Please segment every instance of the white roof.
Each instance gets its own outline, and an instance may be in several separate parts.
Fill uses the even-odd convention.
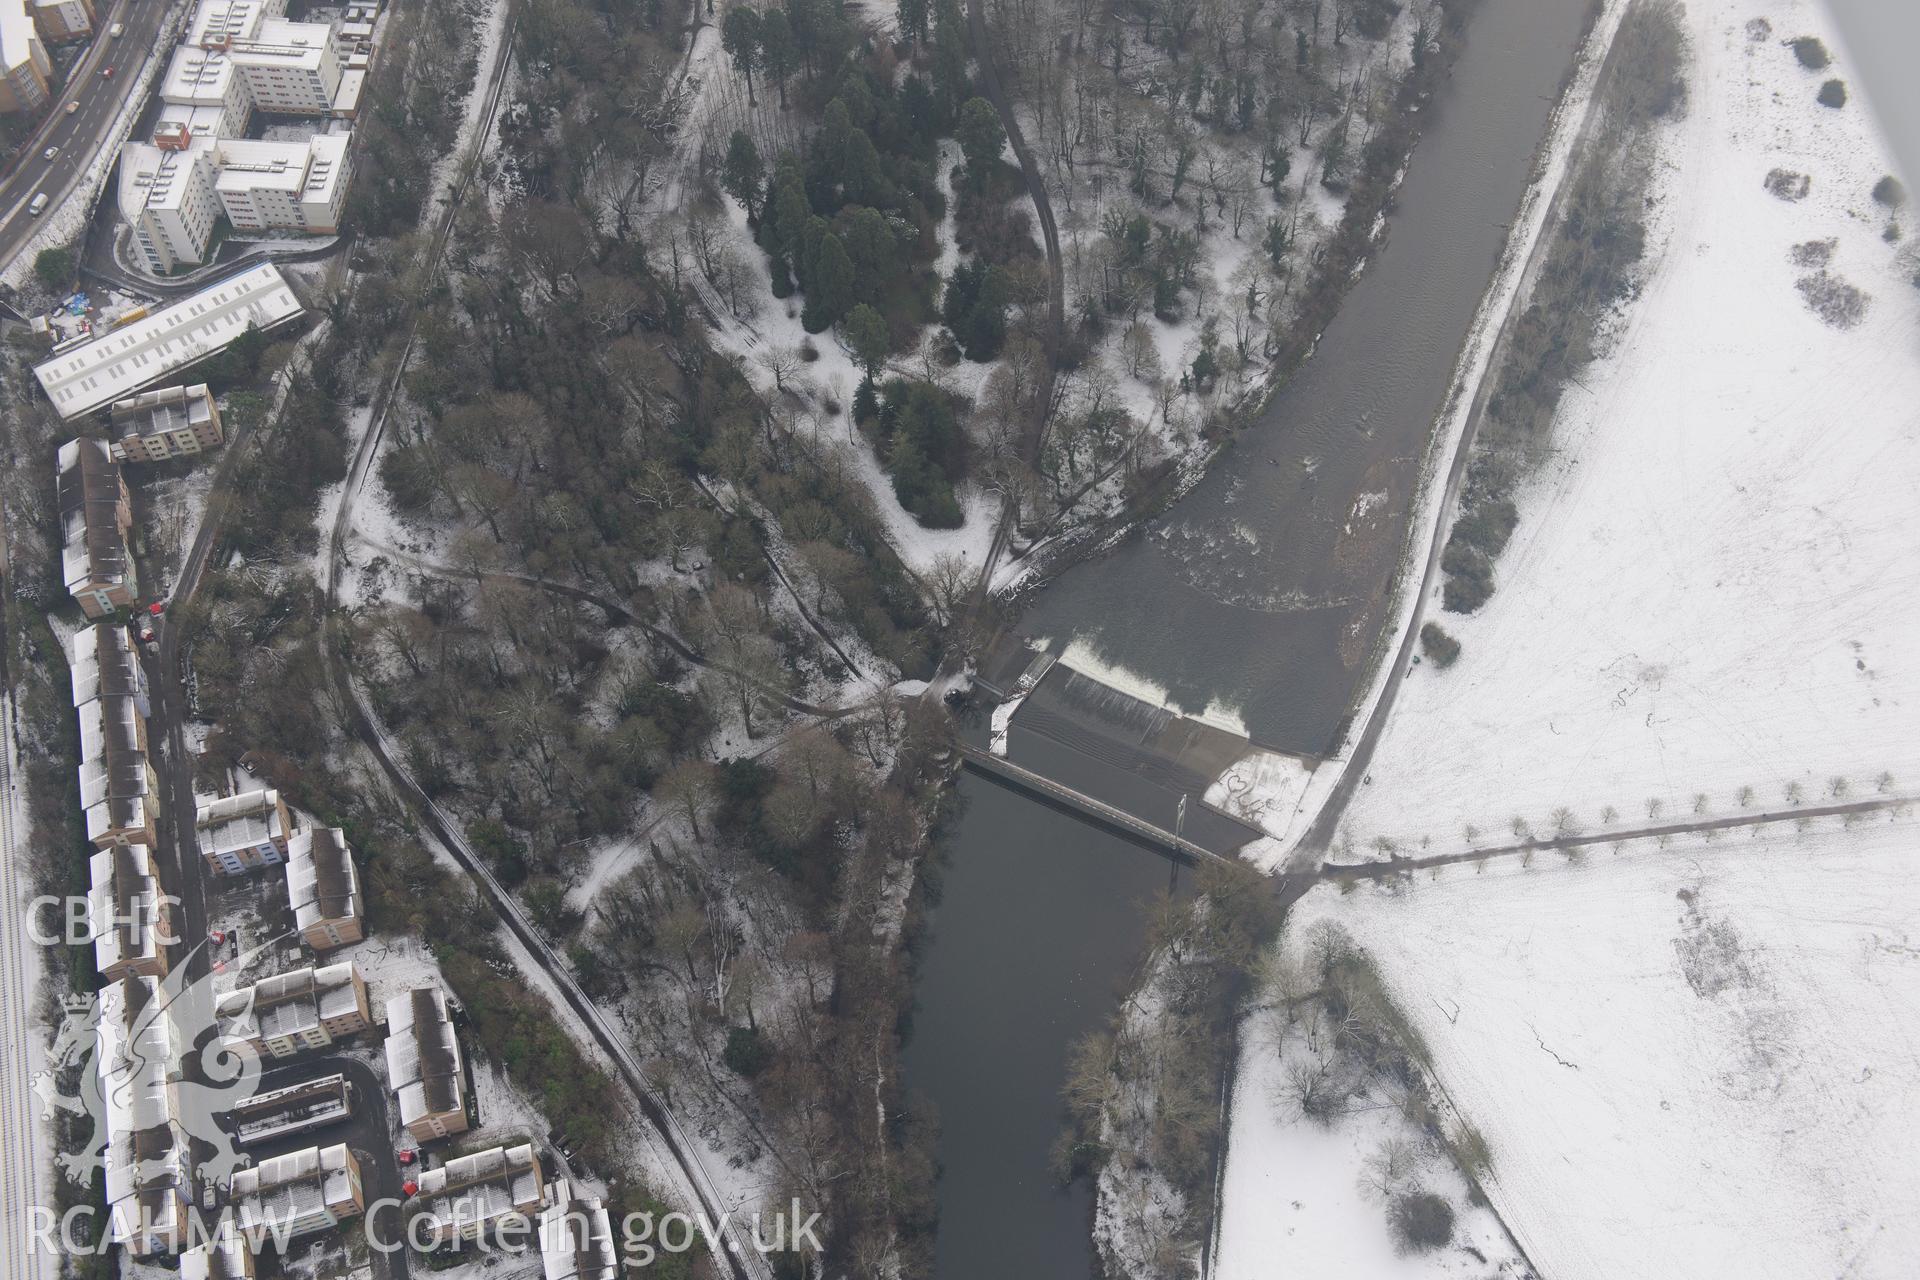
[[[614,1246],[610,1214],[599,1197],[577,1196],[568,1180],[554,1182],[550,1201],[539,1217],[539,1234],[544,1280],[613,1280],[619,1270],[619,1260]]]
[[[311,158],[301,196],[302,201],[308,203],[331,204],[346,171],[346,160],[351,138],[351,131],[346,133],[315,135],[310,141]]]
[[[99,996],[95,1065],[104,1102],[106,1199],[114,1214],[115,1236],[127,1239],[145,1204],[149,1220],[163,1217],[151,1203],[154,1196],[178,1195],[187,1180],[186,1152],[173,1107],[170,1079],[177,1067],[177,1044],[160,985],[151,977],[131,977],[105,985]]]
[[[265,842],[286,840],[287,833],[282,822],[277,789],[252,791],[199,804],[196,809],[196,843],[201,854],[216,856],[236,850],[255,848]]]
[[[236,65],[295,67],[318,71],[331,44],[331,28],[325,24],[298,23],[272,17],[261,23],[259,29],[252,38],[234,41],[229,48]]]
[[[189,25],[186,43],[196,45],[219,41],[223,37],[242,39],[251,37],[258,28],[267,8],[266,0],[200,0]]]
[[[189,104],[168,102],[163,104],[156,119],[156,127],[165,124],[178,124],[187,128],[195,140],[196,147],[202,141],[216,138],[226,132],[228,125],[224,106],[213,104]]]
[[[463,1106],[460,1049],[444,995],[437,987],[422,987],[389,999],[386,1006],[389,1034],[384,1044],[390,1086],[397,1096],[402,1124],[411,1124],[426,1115],[456,1111]]]
[[[183,43],[174,50],[161,89],[161,97],[166,102],[180,104],[221,104],[226,100],[235,72],[233,64],[225,54]]]
[[[357,111],[363,92],[367,73],[364,69],[353,68],[343,71],[332,105],[332,111],[343,114]]]
[[[99,409],[166,378],[187,365],[223,349],[252,325],[267,330],[300,316],[304,309],[279,271],[271,264],[261,264],[184,300],[35,366],[35,375],[61,415],[70,419]]]
[[[107,622],[81,627],[69,641],[70,673],[73,706],[77,709],[104,695],[138,695],[145,686],[145,675],[124,628]]]
[[[149,850],[142,844],[123,844],[95,853],[90,859],[89,925],[98,969],[103,972],[120,963],[156,959],[160,956],[161,890]]]
[[[197,147],[184,152],[162,149],[147,142],[129,142],[123,144],[119,178],[118,200],[122,214],[131,223],[143,209],[176,210],[183,206],[193,179],[192,170],[201,160],[201,149]]]
[[[220,192],[248,192],[258,190],[281,190],[291,194],[299,192],[304,185],[312,148],[306,143],[222,139],[218,148],[221,167],[215,185]]]
[[[236,1172],[230,1183],[231,1194],[242,1231],[265,1229],[277,1225],[284,1230],[321,1209],[351,1204],[352,1196],[348,1149],[343,1143],[324,1148],[312,1147],[264,1161],[257,1166]]]
[[[37,38],[33,21],[23,0],[0,0],[0,71],[9,71],[31,60],[31,42]]]

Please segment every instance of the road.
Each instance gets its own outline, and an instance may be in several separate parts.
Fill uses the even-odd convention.
[[[57,90],[50,115],[13,168],[0,183],[0,270],[10,264],[53,211],[72,196],[97,152],[107,141],[107,135],[138,86],[140,65],[155,48],[171,7],[169,0],[119,0],[108,9],[102,6],[98,16],[99,35],[75,65],[66,89]],[[34,195],[44,192],[49,196],[48,212],[36,218],[26,211]],[[105,31],[115,22],[124,22],[126,30],[118,39],[107,38]],[[42,159],[46,147],[56,145],[61,149],[53,161]],[[110,65],[116,69],[113,78],[102,77],[100,68]],[[79,111],[67,115],[66,103],[79,101]]]

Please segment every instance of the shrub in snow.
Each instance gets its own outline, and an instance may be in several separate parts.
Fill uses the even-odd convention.
[[[1451,1241],[1455,1214],[1446,1200],[1430,1192],[1413,1192],[1398,1197],[1393,1201],[1390,1217],[1396,1240],[1403,1249],[1410,1252],[1424,1252],[1443,1247]]]
[[[1882,176],[1872,190],[1873,199],[1878,203],[1890,209],[1898,209],[1905,203],[1906,193],[1903,185],[1892,174]]]
[[[1810,190],[1810,176],[1779,168],[1769,170],[1763,184],[1769,193],[1782,200],[1797,201],[1805,198]]]
[[[1824,69],[1831,61],[1829,54],[1821,40],[1811,36],[1803,36],[1792,41],[1791,45],[1798,60],[1803,67],[1812,70]]]
[[[1843,279],[1823,269],[1801,277],[1795,284],[1807,306],[1827,324],[1843,330],[1856,327],[1863,318],[1869,299],[1867,295]]]
[[[1824,106],[1836,109],[1843,107],[1847,100],[1847,91],[1843,81],[1836,79],[1830,79],[1823,84],[1817,96],[1818,102]]]
[[[1420,637],[1423,653],[1436,668],[1445,669],[1456,663],[1461,651],[1460,643],[1436,623],[1427,621],[1422,627]]]

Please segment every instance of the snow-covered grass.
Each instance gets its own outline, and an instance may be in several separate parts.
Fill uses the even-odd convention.
[[[1569,1280],[1644,1275],[1715,1277],[1911,1276],[1920,1264],[1919,1180],[1911,1154],[1920,1135],[1920,1061],[1911,1036],[1920,1019],[1920,902],[1912,860],[1918,832],[1911,819],[1844,826],[1830,818],[1808,833],[1782,827],[1660,844],[1645,840],[1571,864],[1556,855],[1419,877],[1396,893],[1364,888],[1347,897],[1317,892],[1300,903],[1290,930],[1331,916],[1365,948],[1428,1048],[1435,1073],[1459,1111],[1483,1133],[1493,1156],[1487,1191],[1542,1272]]]
[[[1802,70],[1781,38],[1812,34],[1839,45],[1816,6],[1697,0],[1688,7],[1695,57],[1689,117],[1666,136],[1648,280],[1615,327],[1613,348],[1569,394],[1554,429],[1556,454],[1517,498],[1521,522],[1496,570],[1499,586],[1490,603],[1469,619],[1438,614],[1465,647],[1452,670],[1415,669],[1348,818],[1355,837],[1458,842],[1464,828],[1607,826],[1900,791],[1920,780],[1920,623],[1912,517],[1920,487],[1920,300],[1881,234],[1890,217],[1869,194],[1889,165],[1874,122],[1857,103],[1836,111],[1814,102],[1822,77],[1847,74],[1845,55],[1819,76]],[[1865,317],[1847,329],[1824,321],[1803,300],[1797,282],[1820,270],[1865,292]],[[1762,182],[1776,168],[1810,176],[1812,193],[1796,203],[1771,196]],[[1773,20],[1763,39],[1749,20]]]
[[[1214,1274],[1222,1280],[1276,1280],[1288,1276],[1364,1277],[1368,1280],[1428,1280],[1437,1276],[1528,1277],[1532,1274],[1489,1207],[1472,1205],[1465,1177],[1395,1107],[1373,1099],[1326,1127],[1305,1119],[1285,1097],[1290,1069],[1312,1060],[1316,1053],[1302,1034],[1276,1035],[1277,1019],[1254,1014],[1244,1022],[1222,1187],[1221,1221]],[[1369,1166],[1387,1142],[1404,1142],[1413,1157],[1405,1182],[1446,1200],[1456,1215],[1452,1243],[1431,1252],[1400,1253],[1393,1245],[1384,1197],[1368,1185]]]

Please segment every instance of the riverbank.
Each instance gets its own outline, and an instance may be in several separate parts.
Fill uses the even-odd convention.
[[[1343,732],[1339,750],[1320,762],[1303,785],[1289,779],[1285,790],[1264,795],[1258,782],[1249,792],[1254,800],[1270,800],[1271,871],[1316,857],[1334,844],[1338,820],[1357,788],[1365,783],[1365,767],[1391,710],[1400,683],[1411,675],[1414,645],[1438,574],[1447,524],[1465,475],[1475,429],[1492,390],[1492,377],[1534,277],[1544,261],[1564,188],[1577,162],[1582,138],[1593,123],[1597,93],[1628,0],[1596,0],[1578,53],[1535,160],[1535,176],[1524,196],[1509,239],[1462,347],[1424,463],[1415,517],[1409,524],[1404,566],[1394,585],[1394,621],[1378,633],[1370,679],[1359,692],[1347,722],[1362,727]]]

